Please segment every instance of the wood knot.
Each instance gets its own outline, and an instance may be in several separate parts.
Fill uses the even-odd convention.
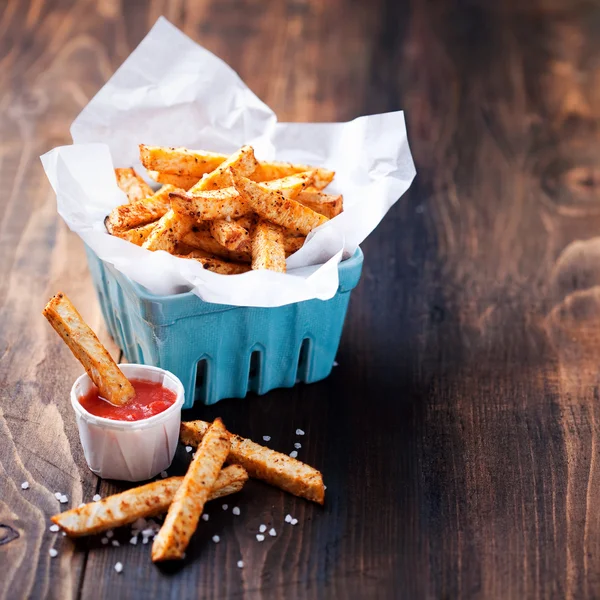
[[[20,537],[20,535],[17,530],[10,526],[5,524],[0,524],[0,546],[7,544],[16,539]]]

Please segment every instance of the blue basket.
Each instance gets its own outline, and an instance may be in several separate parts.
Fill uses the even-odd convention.
[[[298,382],[312,383],[323,379],[330,374],[339,344],[351,290],[357,285],[362,271],[363,255],[359,248],[351,258],[339,264],[339,287],[334,297],[328,301],[312,300],[274,308],[239,307],[205,302],[191,292],[168,296],[154,295],[97,257],[90,249],[86,248],[89,266],[109,333],[122,350],[127,361],[157,366],[173,372],[183,383],[186,395],[184,408],[189,408],[198,400],[210,405],[224,398],[243,397],[250,391],[263,394],[274,388],[291,387]]]

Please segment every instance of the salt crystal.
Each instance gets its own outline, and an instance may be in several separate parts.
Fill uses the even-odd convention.
[[[301,448],[301,443],[297,442],[295,443],[294,444],[294,448],[299,449]]]
[[[293,518],[291,522],[292,525],[296,525],[298,523],[298,519],[294,518]]]
[[[117,562],[114,567],[114,569],[117,573],[121,573],[123,570],[123,565],[121,562]]]
[[[220,537],[218,535],[214,535],[212,538],[212,541],[215,543],[219,543],[220,541]]]
[[[49,552],[50,557],[54,558],[55,557],[58,555],[58,551],[55,548],[51,548],[50,547]]]
[[[333,362],[333,367],[335,367],[339,366],[339,363],[336,361]]]
[[[223,503],[222,508],[224,511],[228,510],[228,504],[224,504]]]
[[[209,514],[206,514],[206,513],[202,515],[202,519],[205,521],[208,521],[209,519]]]
[[[139,538],[135,535],[130,539],[129,543],[132,545],[137,545],[138,539]]]
[[[295,450],[291,452],[290,452],[289,456],[293,458],[296,458],[298,456],[298,452]]]
[[[163,479],[167,477],[168,475],[169,474],[165,471],[161,471],[160,475]]]
[[[190,453],[192,450],[193,449],[192,446],[188,446],[190,445],[186,446],[185,447],[186,452]]]
[[[273,537],[277,536],[276,535],[276,530],[273,528],[272,527],[269,531],[269,535]]]
[[[239,516],[241,511],[240,512],[240,508],[236,506],[232,509],[232,513],[236,516]]]
[[[112,540],[111,544],[115,547],[119,547],[120,545],[120,543],[116,540]]]
[[[155,529],[151,527],[148,528],[143,530],[142,530],[141,534],[145,537],[149,537],[153,535],[155,533]]]
[[[92,499],[93,502],[96,502],[101,500],[101,496],[99,494],[95,494]]]
[[[238,560],[240,561],[237,561],[237,567],[239,568],[243,568],[244,566],[244,562],[242,560]]]
[[[260,534],[256,534],[256,538],[258,542],[263,542],[265,538],[265,536],[264,535],[259,533]]]
[[[112,538],[114,536],[114,532],[112,530],[108,530],[105,535],[106,535],[107,538]]]
[[[295,434],[301,436],[305,435],[305,432],[301,429],[297,429],[295,433],[297,433]]]
[[[142,543],[145,544],[149,543],[148,542],[148,538],[147,537],[143,537]]]
[[[59,500],[61,504],[64,504],[68,502],[68,498],[67,495],[61,495],[61,496]]]
[[[59,492],[55,492],[55,494],[54,494],[56,499],[59,500],[62,496],[63,495]]]
[[[259,530],[262,534],[263,533],[267,530],[267,526],[263,524],[261,524],[259,528]]]
[[[292,519],[292,517],[289,513],[287,516],[286,514],[285,521],[287,523],[291,523]]]
[[[270,441],[271,440],[271,436],[265,435],[267,436],[263,436],[263,440],[266,442]]]
[[[104,537],[101,539],[101,543],[105,545],[108,544],[109,541],[108,538]]]
[[[24,490],[28,489],[30,486],[29,482],[28,481],[24,481],[21,485],[21,488]]]
[[[49,529],[52,532],[58,532],[59,530],[59,526],[55,524],[54,524],[50,526]]]

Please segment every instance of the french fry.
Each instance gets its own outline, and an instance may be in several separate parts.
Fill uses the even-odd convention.
[[[149,185],[137,173],[134,168],[115,168],[115,173],[118,187],[127,195],[129,202],[133,202],[141,200],[152,195],[153,192]]]
[[[170,196],[172,208],[177,212],[192,217],[197,220],[207,220],[235,218],[245,215],[251,211],[251,207],[238,193],[232,186],[224,189],[200,192],[192,192],[193,188],[189,192],[177,191],[172,192]]]
[[[229,436],[221,420],[217,418],[209,427],[193,459],[181,485],[176,492],[163,525],[154,540],[152,548],[152,560],[155,562],[174,559],[181,559],[196,528],[206,502],[217,479],[230,448]]]
[[[169,194],[177,189],[171,185],[164,185],[159,191],[147,198],[139,200],[133,203],[119,206],[113,209],[105,221],[105,225],[110,233],[131,229],[157,220],[167,213],[170,207],[170,203]]]
[[[141,246],[152,251],[162,250],[170,253],[174,252],[177,245],[192,228],[196,221],[190,217],[176,212],[171,208],[158,222],[148,237]]]
[[[110,355],[64,293],[60,292],[52,297],[44,309],[43,314],[84,367],[87,373],[99,390],[101,396],[116,405],[123,405],[136,396],[134,388],[118,367]]]
[[[149,236],[157,224],[157,222],[154,222],[124,231],[115,231],[113,235],[139,246],[142,246],[145,241]]]
[[[240,274],[249,271],[250,267],[248,264],[227,262],[201,250],[195,250],[185,255],[175,255],[180,258],[191,259],[199,262],[208,270],[221,274],[227,275]]]
[[[250,477],[262,480],[297,496],[302,497],[320,504],[324,503],[325,490],[321,473],[315,469],[289,456],[261,446],[248,439],[229,433],[230,439],[230,450],[226,461],[231,464],[238,464],[244,467]],[[181,423],[180,440],[184,443],[195,447],[199,445],[210,427],[210,423],[199,420]]]
[[[256,169],[257,163],[252,146],[243,146],[240,150],[236,151],[211,172],[203,176],[201,180],[190,189],[191,194],[199,192],[224,188],[231,185],[229,174],[229,168],[235,168],[243,175],[249,175]]]
[[[183,481],[184,477],[171,477],[140,486],[55,515],[50,519],[70,537],[78,537],[95,534],[135,522],[138,518],[150,518],[166,512]],[[208,502],[242,490],[248,478],[246,471],[239,465],[231,465],[221,471],[208,498]]]
[[[181,175],[171,173],[167,173],[155,171],[148,171],[148,175],[155,181],[164,184],[169,184],[186,191],[192,187],[199,181],[199,177],[181,174]]]
[[[249,230],[235,221],[229,221],[220,219],[211,222],[210,231],[214,239],[227,249],[234,252],[251,252],[252,246],[252,240]]]
[[[285,252],[283,241],[283,229],[278,226],[261,219],[256,226],[252,240],[252,270],[266,269],[282,273],[286,272]]]
[[[304,165],[281,162],[259,162],[258,166],[252,174],[248,177],[256,182],[264,182],[281,178],[306,171],[314,171],[313,187],[318,190],[324,189],[334,178],[336,172],[325,169]]]
[[[201,229],[202,225],[210,222],[200,222],[195,225],[189,233],[184,236],[183,241],[183,245],[197,249],[224,259],[229,261],[251,263],[251,252],[232,252],[220,244],[212,235],[210,231]],[[188,253],[178,251],[179,254],[186,254]]]
[[[156,171],[160,173],[169,173],[177,175],[193,176],[197,179],[214,170],[227,159],[227,155],[204,151],[198,151],[181,148],[147,146],[140,143],[140,159],[145,168],[151,171]]]
[[[300,236],[285,232],[283,240],[283,243],[286,257],[292,254],[301,248],[306,240],[306,236]]]
[[[343,209],[343,199],[342,195],[332,195],[317,191],[303,191],[295,198],[299,203],[310,208],[314,211],[331,219],[341,213]]]
[[[256,224],[256,218],[253,214],[249,214],[242,217],[236,219],[233,221],[250,232]]]
[[[265,219],[292,231],[306,235],[313,229],[328,221],[325,217],[291,199],[286,199],[281,192],[266,190],[258,184],[230,169],[230,173],[234,186],[243,198],[251,205],[253,210]]]

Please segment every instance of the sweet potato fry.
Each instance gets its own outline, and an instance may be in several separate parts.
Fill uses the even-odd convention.
[[[44,309],[43,314],[84,367],[87,373],[99,390],[101,396],[116,405],[123,405],[137,395],[132,385],[123,374],[107,351],[90,328],[84,321],[65,294],[60,292],[52,297]]]
[[[130,489],[121,493],[55,515],[50,519],[71,537],[78,537],[95,534],[135,522],[138,518],[149,518],[166,512],[182,482],[184,477],[172,477]],[[218,499],[241,490],[248,478],[246,471],[239,465],[233,465],[221,470],[207,501]]]
[[[174,252],[177,245],[192,228],[195,224],[195,220],[185,215],[180,214],[170,209],[158,222],[148,237],[142,245],[142,247],[152,251],[164,250],[170,253]]]
[[[302,247],[307,237],[300,235],[295,235],[285,231],[283,242],[286,257],[292,254],[298,250]]]
[[[171,185],[165,185],[158,191],[149,197],[132,203],[119,206],[113,209],[105,221],[105,224],[109,232],[113,234],[119,231],[123,231],[137,227],[157,220],[167,213],[170,207],[170,203],[169,194],[177,189]]]
[[[155,181],[164,184],[170,184],[176,187],[187,191],[199,181],[199,177],[160,172],[156,171],[148,171],[148,175]]]
[[[314,171],[312,186],[316,189],[320,190],[326,187],[334,178],[335,172],[326,169],[304,165],[281,162],[259,162],[258,166],[252,174],[248,177],[256,182],[264,182],[281,178],[306,171]]]
[[[283,241],[283,228],[261,219],[256,226],[252,240],[252,270],[266,269],[282,273],[286,272],[285,252]]]
[[[266,190],[256,183],[230,169],[230,173],[234,186],[243,198],[251,205],[253,210],[265,219],[292,231],[306,235],[313,229],[326,222],[327,218],[300,204],[294,200],[285,198],[281,192]]]
[[[150,187],[136,171],[132,168],[115,168],[115,173],[118,187],[127,195],[129,202],[133,202],[141,200],[152,195],[153,191]]]
[[[200,250],[226,260],[234,262],[238,262],[251,263],[251,252],[232,252],[220,244],[212,235],[209,230],[201,230],[202,222],[195,225],[189,233],[184,236],[183,241],[184,245]],[[178,254],[190,254],[186,252],[180,252],[178,249]]]
[[[238,193],[233,187],[228,187],[224,189],[200,192],[192,192],[193,188],[188,192],[176,191],[172,192],[170,197],[172,206],[175,211],[181,214],[187,215],[197,220],[210,220],[217,219],[236,218],[245,215],[251,211],[251,207]]]
[[[251,174],[256,168],[258,164],[251,146],[243,146],[241,149],[234,153],[211,172],[202,177],[202,179],[189,190],[193,193],[224,188],[231,185],[230,178],[228,172],[229,168],[236,168],[243,176]]]
[[[176,492],[163,525],[154,540],[152,548],[152,560],[155,562],[174,559],[181,559],[196,528],[206,502],[214,486],[230,448],[229,435],[221,421],[218,417],[209,427],[183,480],[182,484]]]
[[[184,148],[160,147],[139,144],[140,160],[146,169],[163,173],[169,173],[177,175],[193,176],[197,179],[214,170],[227,159],[227,155],[210,152],[191,150]]]
[[[234,263],[225,261],[201,250],[195,250],[185,255],[175,255],[180,258],[191,259],[200,262],[206,269],[220,274],[229,275],[244,273],[250,270],[250,266],[245,263]]]
[[[157,224],[157,221],[124,231],[116,231],[112,234],[122,239],[126,240],[139,246],[142,246],[145,241],[149,236]]]
[[[317,191],[303,191],[295,198],[299,203],[310,208],[314,211],[331,219],[341,213],[343,209],[343,199],[342,195],[332,195]]]
[[[250,477],[259,479],[293,494],[321,504],[324,503],[325,490],[321,473],[315,469],[289,456],[264,447],[249,440],[230,433],[230,448],[227,463],[243,465]],[[210,423],[200,420],[181,423],[180,439],[183,443],[196,447],[207,433]]]
[[[210,231],[214,239],[229,250],[235,252],[251,252],[252,246],[252,242],[250,232],[236,221],[229,221],[220,219],[211,222]]]

